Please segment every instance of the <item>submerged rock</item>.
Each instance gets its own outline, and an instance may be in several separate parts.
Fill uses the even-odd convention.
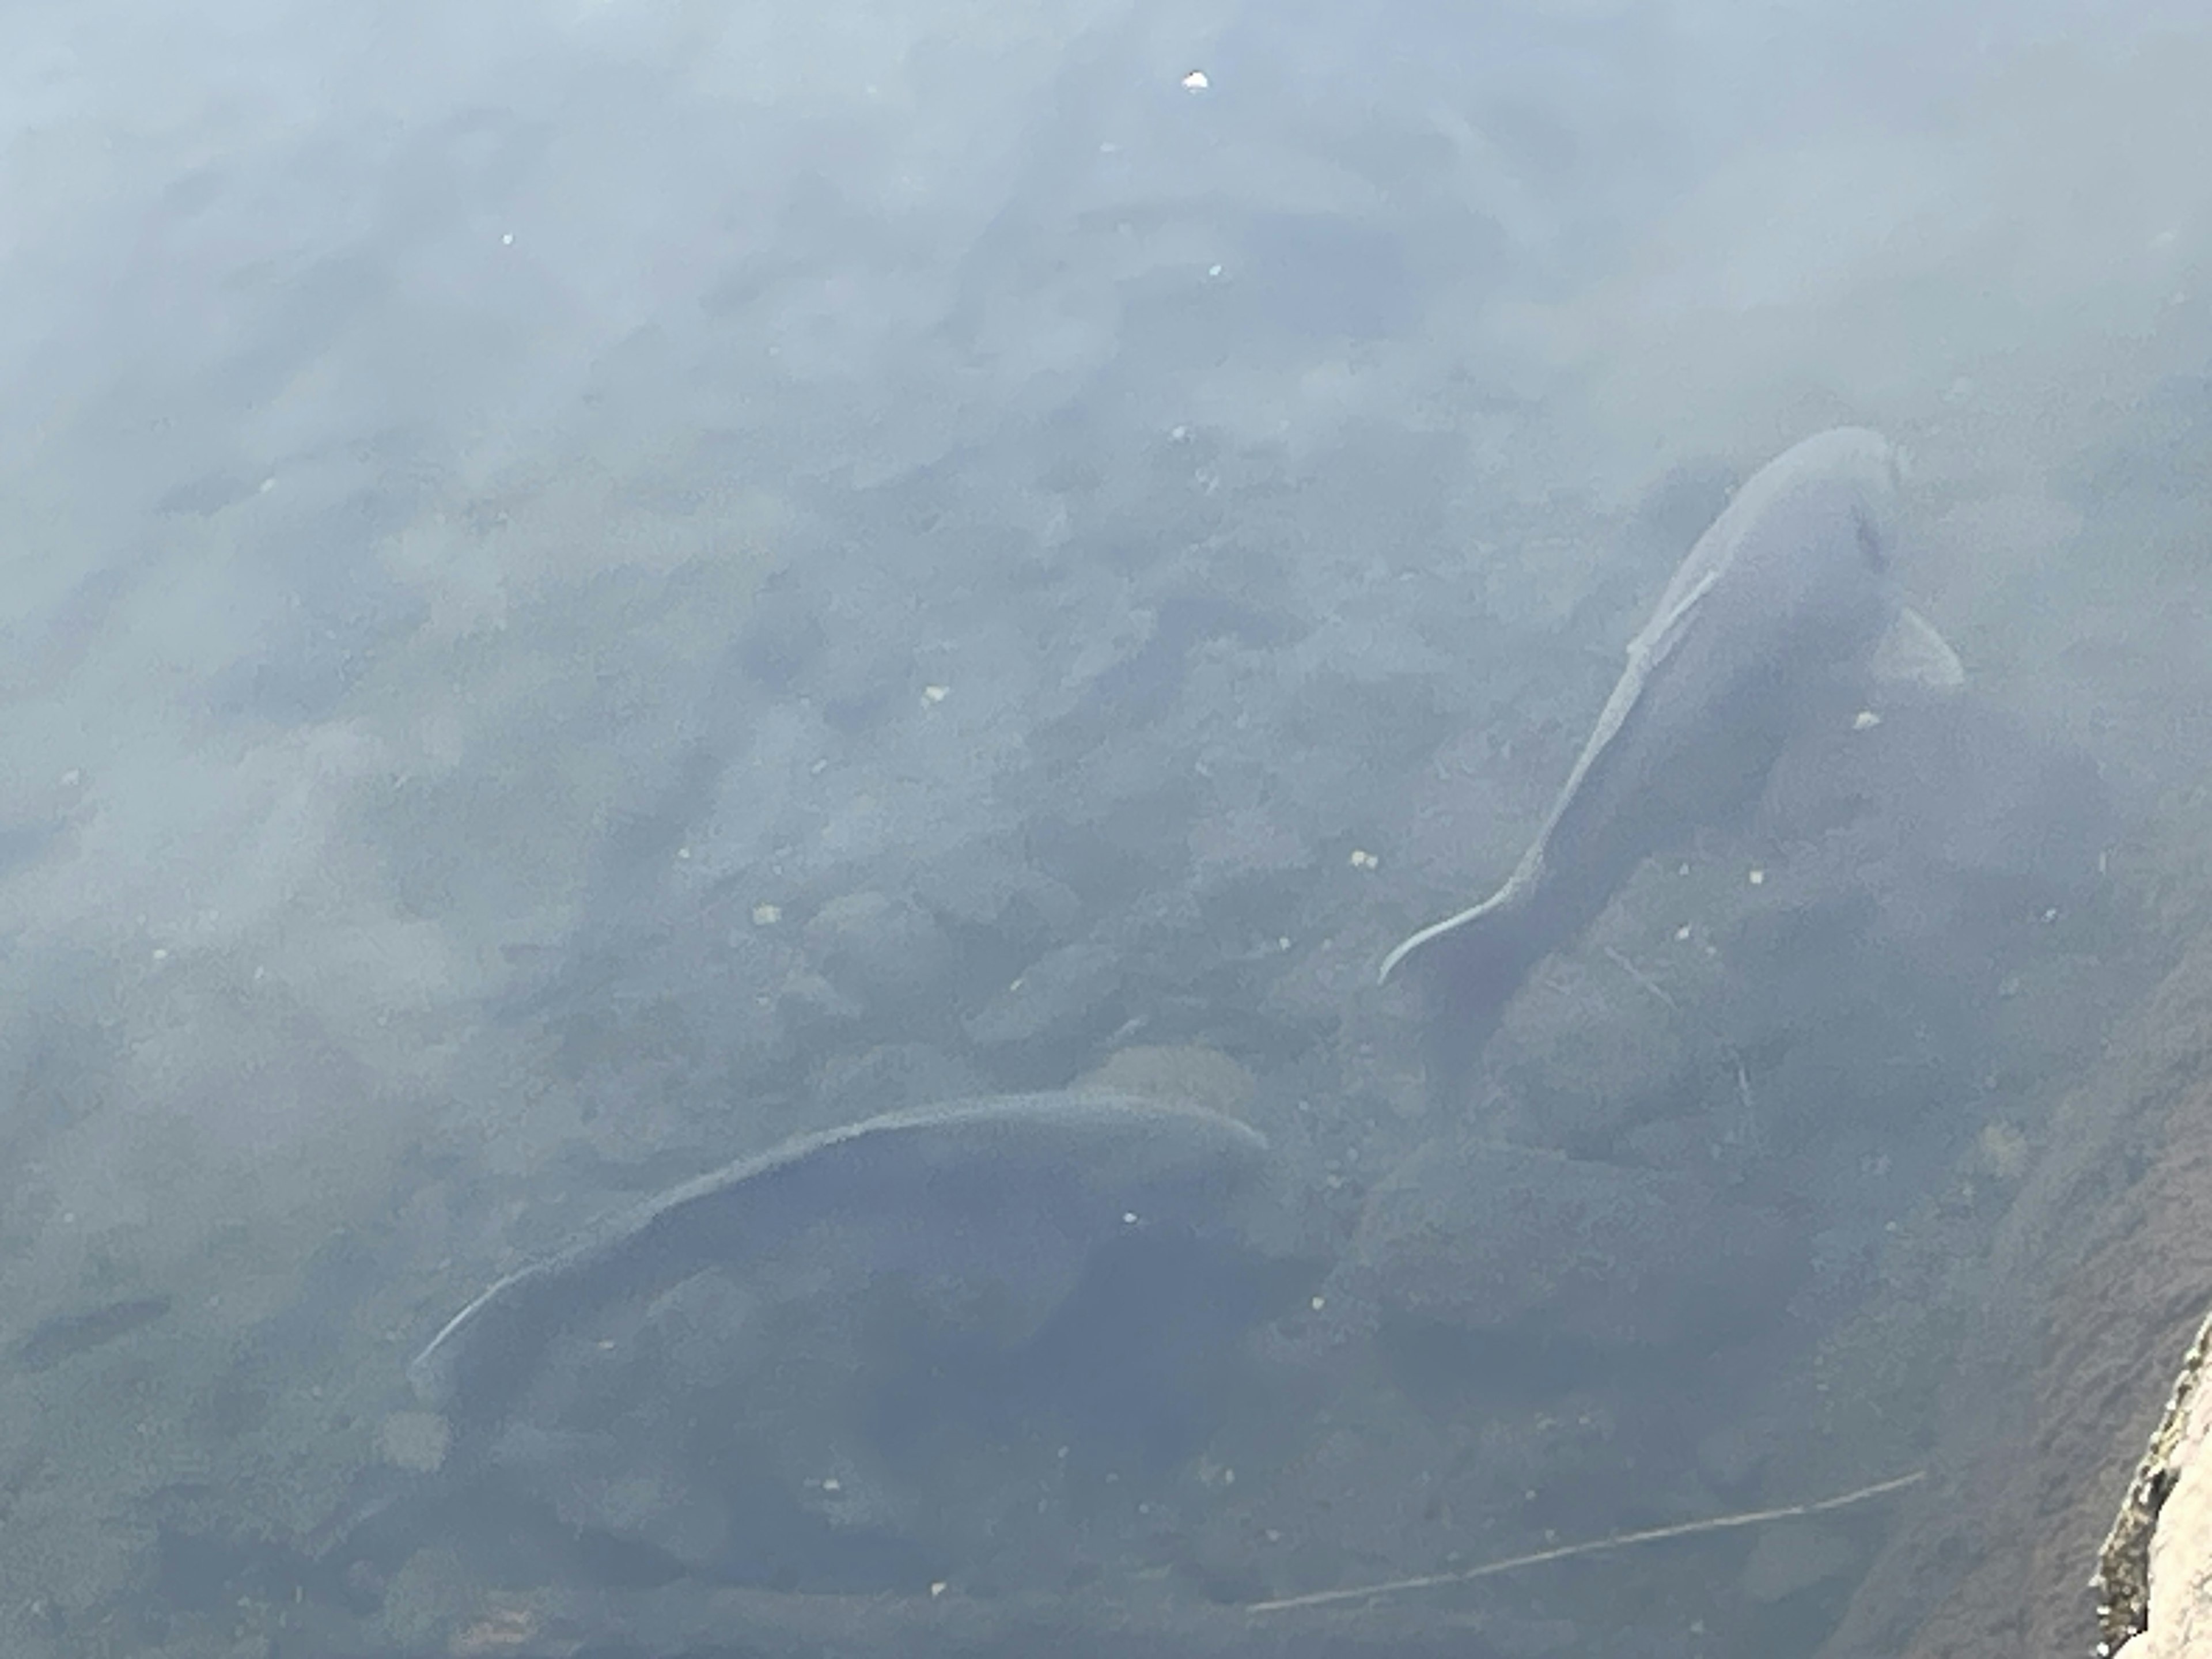
[[[1609,1165],[1516,1146],[1443,1139],[1424,1146],[1376,1186],[1369,1199],[1337,1290],[1382,1320],[1445,1329],[1480,1340],[1482,1352],[1512,1367],[1546,1353],[1569,1364],[1636,1351],[1699,1346],[1749,1333],[1778,1310],[1803,1253],[1778,1216],[1740,1203],[1686,1175]]]

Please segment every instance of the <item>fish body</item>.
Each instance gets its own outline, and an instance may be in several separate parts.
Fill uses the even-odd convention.
[[[1896,449],[1878,432],[1846,427],[1808,438],[1755,472],[1692,549],[1627,648],[1624,670],[1547,817],[1507,882],[1485,901],[1413,933],[1389,954],[1379,972],[1386,982],[1409,963],[1419,964],[1439,1000],[1436,1060],[1447,1072],[1465,1069],[1493,1032],[1507,1002],[1538,963],[1586,929],[1639,863],[1704,824],[1725,820],[1749,805],[1791,734],[1826,718],[1845,719],[1878,676],[1947,686],[1960,677],[1956,658],[1928,624],[1904,605],[1893,566],[1900,532],[1900,465]]]
[[[791,1142],[685,1182],[566,1249],[505,1276],[454,1315],[409,1365],[416,1394],[463,1433],[495,1427],[529,1388],[550,1344],[611,1304],[654,1297],[710,1268],[776,1261],[832,1224],[859,1236],[859,1255],[838,1258],[843,1273],[992,1271],[1015,1280],[1134,1227],[1205,1228],[1222,1222],[1263,1164],[1267,1142],[1241,1120],[1148,1096],[1070,1091],[986,1097],[887,1115]]]

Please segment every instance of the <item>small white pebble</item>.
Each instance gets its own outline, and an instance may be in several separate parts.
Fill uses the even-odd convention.
[[[1871,709],[1858,711],[1851,725],[1854,731],[1866,731],[1879,726],[1881,722],[1881,716]]]
[[[1317,1312],[1322,1311],[1326,1304],[1326,1298],[1319,1295],[1315,1295],[1310,1300],[1310,1308],[1311,1311]]]
[[[1678,942],[1687,941],[1691,936],[1692,929],[1689,924],[1684,923],[1674,931],[1674,938]]]
[[[509,232],[502,234],[501,240],[503,246],[512,246],[514,240],[513,233]]]
[[[1135,1212],[1124,1212],[1121,1218],[1124,1225],[1135,1225],[1139,1218]]]
[[[929,1593],[933,1600],[939,1597],[947,1590],[948,1585],[947,1581],[933,1581],[929,1587]]]
[[[1210,85],[1209,78],[1202,70],[1194,70],[1182,77],[1181,84],[1184,88],[1194,92],[1206,90]]]
[[[1765,877],[1765,870],[1754,868],[1748,872],[1747,878],[1750,884],[1755,886],[1763,885]]]
[[[949,687],[939,684],[924,687],[922,694],[925,702],[932,705],[942,702],[949,694]]]
[[[1218,279],[1223,276],[1224,267],[1220,263],[1214,263],[1208,266],[1206,275],[1211,279]]]

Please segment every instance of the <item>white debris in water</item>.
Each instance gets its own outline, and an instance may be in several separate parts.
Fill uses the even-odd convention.
[[[1350,854],[1349,863],[1353,868],[1375,869],[1380,865],[1376,856],[1363,849],[1355,849]]]
[[[1182,77],[1181,83],[1185,89],[1194,92],[1206,90],[1210,85],[1210,79],[1203,70],[1194,69]]]
[[[921,695],[927,703],[933,705],[943,702],[949,694],[950,687],[940,684],[933,684],[925,687]]]
[[[1750,884],[1755,886],[1763,885],[1765,877],[1765,873],[1763,869],[1754,868],[1748,872],[1747,879]]]
[[[751,912],[752,922],[757,927],[768,927],[776,925],[781,919],[781,907],[772,903],[760,903],[754,906]]]
[[[1878,726],[1881,722],[1881,717],[1874,710],[1860,710],[1852,721],[1852,730],[1863,732]]]

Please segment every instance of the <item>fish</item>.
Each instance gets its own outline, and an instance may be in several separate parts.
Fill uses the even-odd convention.
[[[526,1393],[550,1346],[611,1306],[653,1297],[713,1267],[772,1262],[781,1251],[829,1275],[899,1269],[961,1273],[963,1263],[1019,1281],[1131,1232],[1234,1227],[1237,1197],[1253,1188],[1269,1152],[1266,1137],[1240,1119],[1158,1097],[1092,1090],[980,1097],[889,1114],[790,1141],[681,1184],[562,1250],[503,1276],[447,1321],[407,1367],[416,1397],[471,1441],[496,1431]],[[830,1222],[859,1235],[861,1256],[819,1261],[818,1228]]]
[[[1548,815],[1508,879],[1486,900],[1417,930],[1390,951],[1378,968],[1378,983],[1417,968],[1431,992],[1430,1056],[1432,1085],[1456,1087],[1493,1035],[1512,996],[1543,959],[1583,933],[1643,860],[1749,807],[1791,736],[1828,720],[1849,720],[1875,685],[1904,684],[1942,694],[1964,683],[1964,667],[1940,631],[1904,602],[1896,565],[1902,527],[1903,457],[1879,432],[1841,427],[1806,438],[1754,472],[1689,551],[1626,650],[1625,667]]]

